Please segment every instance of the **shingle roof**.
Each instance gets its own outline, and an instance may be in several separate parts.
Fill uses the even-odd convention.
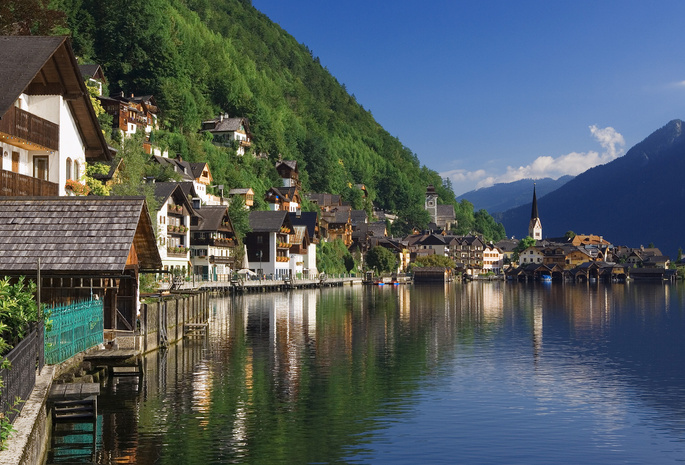
[[[141,268],[157,269],[162,266],[145,200],[141,197],[0,197],[0,270],[7,272],[32,271],[36,269],[37,259],[41,258],[41,270],[46,272],[69,273],[120,273],[124,271],[131,246],[135,244]]]
[[[289,215],[291,221],[294,226],[298,226],[302,225],[307,227],[308,233],[310,238],[314,240],[316,233],[316,228],[318,216],[317,212],[306,212],[294,213],[290,212]]]
[[[199,209],[195,210],[195,214],[200,218],[199,225],[190,227],[192,230],[203,231],[217,231],[221,225],[228,208],[226,205],[209,206],[205,205]]]
[[[253,232],[275,232],[281,227],[288,216],[288,212],[284,211],[251,211],[249,218],[249,223],[250,227]]]

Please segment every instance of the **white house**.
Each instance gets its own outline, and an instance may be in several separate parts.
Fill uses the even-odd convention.
[[[84,192],[83,180],[88,162],[110,160],[111,156],[90,100],[89,95],[67,37],[0,36],[0,147],[2,175],[0,179],[0,195],[67,195]]]
[[[544,254],[541,247],[535,246],[531,246],[524,250],[519,254],[519,265],[538,264],[542,264],[544,259]]]
[[[292,276],[290,250],[292,244],[291,237],[294,233],[294,229],[287,211],[251,211],[249,221],[251,231],[245,236],[249,268],[261,274],[279,279]]]
[[[190,272],[190,236],[191,216],[195,213],[180,183],[168,182],[154,183],[155,194],[159,207],[156,213],[157,217],[157,243],[162,263],[163,269],[177,274],[186,275]]]

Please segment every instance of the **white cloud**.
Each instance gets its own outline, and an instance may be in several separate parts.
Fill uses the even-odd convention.
[[[596,151],[580,152],[571,152],[555,158],[550,156],[540,156],[529,165],[516,167],[508,166],[503,174],[488,173],[482,169],[476,171],[456,170],[441,173],[441,177],[448,177],[452,182],[456,190],[458,183],[475,185],[476,188],[488,187],[498,183],[506,183],[529,178],[536,179],[549,177],[556,179],[565,175],[575,176],[595,166],[607,163],[623,155],[625,142],[623,136],[611,127],[601,128],[594,125],[589,127],[592,135],[599,143],[603,150],[600,154]]]

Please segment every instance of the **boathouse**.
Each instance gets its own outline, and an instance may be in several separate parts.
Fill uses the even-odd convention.
[[[23,275],[35,279],[40,268],[40,302],[52,305],[70,304],[86,300],[103,300],[104,328],[114,330],[134,330],[139,300],[139,271],[144,270],[160,270],[161,263],[147,206],[144,197],[0,197],[0,276],[17,277]]]

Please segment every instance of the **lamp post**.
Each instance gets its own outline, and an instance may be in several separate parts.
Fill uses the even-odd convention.
[[[262,267],[262,256],[263,252],[260,250],[259,249],[258,253],[260,264],[259,273],[259,277],[260,281],[262,280],[262,276],[263,272]]]

